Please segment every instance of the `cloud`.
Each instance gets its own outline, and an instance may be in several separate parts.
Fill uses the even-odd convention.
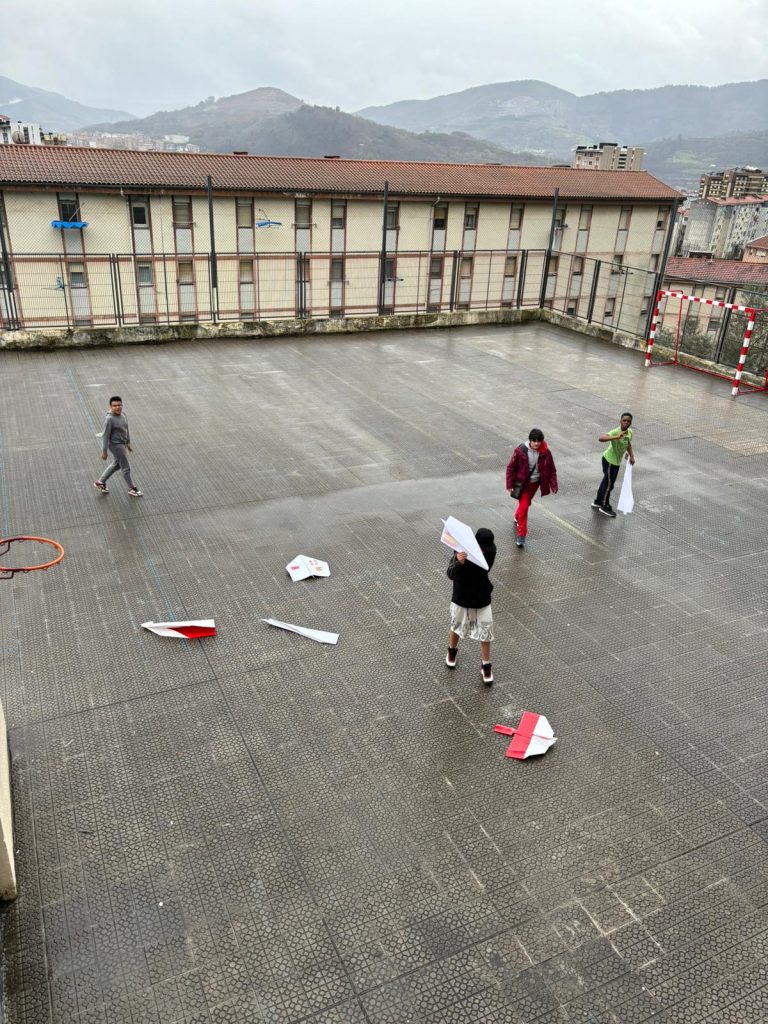
[[[451,5],[442,0],[392,0],[375,10],[357,0],[204,0],[110,0],[82,0],[67,6],[51,0],[6,0],[3,23],[5,74],[26,84],[50,89],[91,105],[127,108],[139,114],[192,104],[209,95],[227,95],[266,85],[278,87],[309,101],[354,110],[371,104],[457,91],[474,85],[528,78],[539,79],[580,94],[616,88],[649,88],[665,84],[711,84],[752,79],[768,74],[765,44],[768,33],[768,15],[761,0],[730,0],[726,6],[711,0],[681,0],[672,7],[661,0],[649,0],[637,7],[599,0],[577,5],[568,0],[475,0],[473,5]]]

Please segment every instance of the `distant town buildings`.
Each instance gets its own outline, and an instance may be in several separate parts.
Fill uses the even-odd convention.
[[[637,171],[641,170],[645,153],[644,148],[623,146],[616,143],[602,142],[591,146],[577,146],[575,152],[572,166],[576,168],[592,170],[616,170]]]
[[[675,249],[677,255],[732,260],[740,259],[748,242],[768,233],[768,194],[726,198],[711,198],[694,200],[682,219]]]
[[[699,190],[699,198],[703,199],[710,198],[726,199],[757,195],[768,192],[768,173],[754,167],[745,167],[741,168],[732,168],[712,174],[701,175]]]
[[[42,130],[39,124],[19,121],[15,121],[6,115],[0,114],[0,144],[7,145],[52,145],[63,146],[67,145],[67,134],[48,132]]]
[[[762,264],[768,267],[768,235],[753,239],[746,244],[742,258],[742,262]]]
[[[201,150],[197,145],[190,143],[188,136],[172,134],[157,138],[141,133],[116,133],[79,130],[69,133],[69,145],[75,147],[148,151],[159,151],[197,153]]]

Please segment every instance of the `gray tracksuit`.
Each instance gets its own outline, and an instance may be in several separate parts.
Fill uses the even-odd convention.
[[[101,482],[105,483],[119,468],[122,472],[129,488],[134,488],[128,457],[127,446],[130,442],[130,436],[127,418],[122,414],[118,416],[108,413],[105,419],[102,437],[102,452],[109,451],[114,460],[101,476]]]

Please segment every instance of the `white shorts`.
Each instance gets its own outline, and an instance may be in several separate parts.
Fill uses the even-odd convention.
[[[492,610],[490,604],[481,609],[465,608],[451,602],[450,607],[451,621],[449,629],[463,639],[470,639],[488,642],[494,640]]]

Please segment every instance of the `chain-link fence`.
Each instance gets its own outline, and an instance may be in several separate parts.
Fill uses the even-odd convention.
[[[571,317],[607,326],[642,338],[655,286],[654,272],[568,253],[543,250],[394,251],[380,252],[330,252],[193,255],[166,254],[138,255],[113,254],[68,256],[34,255],[12,256],[0,279],[0,326],[4,329],[151,324],[292,318],[319,318],[511,308],[548,308]]]

